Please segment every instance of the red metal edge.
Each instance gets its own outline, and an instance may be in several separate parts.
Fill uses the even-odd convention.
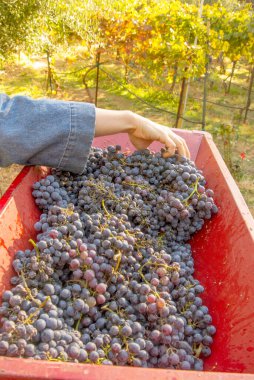
[[[17,187],[21,184],[24,179],[29,173],[32,170],[38,170],[38,172],[41,172],[42,176],[46,174],[49,170],[50,169],[43,166],[25,166],[17,176],[0,199],[0,215],[11,200]]]
[[[212,136],[208,133],[204,134],[206,140],[217,163],[222,175],[225,179],[229,187],[231,194],[234,199],[238,209],[242,216],[254,240],[254,219],[242,194],[227,166],[220,153],[216,145],[213,140]],[[211,183],[211,178],[209,184],[210,185],[215,188],[215,183]]]
[[[0,199],[0,214],[8,202],[11,198],[13,193],[18,185],[22,182],[23,179],[27,174],[31,168],[30,166],[25,166],[27,167],[24,167],[15,179],[11,184],[3,195]]]
[[[195,380],[199,379],[214,380],[254,380],[254,374],[242,374],[218,372],[202,372],[165,369],[143,368],[112,366],[108,366],[85,364],[81,364],[61,362],[54,362],[38,361],[30,359],[23,359],[0,357],[0,379],[9,380],[44,380],[48,379],[53,380],[68,380],[72,379],[77,380],[124,380],[128,379],[135,380]]]

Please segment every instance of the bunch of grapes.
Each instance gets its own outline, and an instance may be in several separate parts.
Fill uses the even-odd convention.
[[[187,242],[191,235],[202,228],[204,221],[217,212],[212,190],[205,188],[205,178],[192,162],[182,157],[163,158],[163,152],[153,154],[148,149],[127,155],[122,152],[120,146],[111,146],[104,150],[95,148],[91,151],[85,172],[81,175],[53,170],[52,174],[33,185],[33,195],[42,212],[40,219],[34,226],[37,233],[37,242],[30,240],[33,248],[17,252],[12,265],[17,275],[11,278],[12,289],[4,292],[1,308],[0,355],[59,361],[70,361],[110,365],[128,365],[140,367],[174,368],[203,370],[203,359],[211,354],[212,337],[216,331],[207,307],[202,302],[200,295],[205,289],[194,277],[194,264],[190,246]]]

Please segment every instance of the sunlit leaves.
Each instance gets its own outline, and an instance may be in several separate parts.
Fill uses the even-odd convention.
[[[21,0],[17,1],[5,0],[1,0],[0,3],[0,56],[4,57],[11,52],[15,52],[20,46],[24,46],[25,39],[30,35],[31,31],[31,21],[36,12],[40,9],[44,2],[43,0]]]
[[[32,52],[49,50],[53,51],[75,45],[78,55],[87,60],[94,61],[98,52],[106,56],[108,60],[121,62],[127,65],[132,64],[149,71],[152,77],[163,77],[170,82],[174,75],[176,66],[178,78],[199,76],[204,73],[207,54],[216,58],[222,54],[233,62],[243,57],[251,63],[254,56],[254,23],[253,10],[249,4],[242,4],[236,0],[225,2],[210,2],[204,6],[202,18],[198,16],[197,2],[188,3],[180,0],[169,1],[141,0],[29,0],[12,1],[8,0],[0,0],[0,53],[5,54],[10,51],[15,51],[18,46],[24,46],[25,37],[28,35]]]

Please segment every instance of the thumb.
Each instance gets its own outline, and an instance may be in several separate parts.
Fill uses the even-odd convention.
[[[135,149],[141,150],[145,149],[153,142],[150,140],[146,140],[136,137],[132,135],[129,135],[130,140],[132,144],[137,148]]]

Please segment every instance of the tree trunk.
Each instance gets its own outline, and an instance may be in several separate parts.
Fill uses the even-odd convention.
[[[209,64],[210,58],[211,57],[207,56],[206,69],[204,79],[203,97],[203,101],[202,116],[202,130],[205,130],[206,122],[206,115],[207,97],[207,86],[209,75]]]
[[[249,83],[251,76],[252,71],[252,67],[250,64],[248,70],[248,75],[246,79],[246,83]]]
[[[217,61],[221,69],[221,72],[224,74],[226,71],[224,60],[223,52],[222,51],[219,55],[218,59]]]
[[[85,73],[82,77],[82,81],[86,89],[88,97],[89,97],[89,100],[92,104],[93,102],[93,97],[89,88],[88,87],[86,80],[87,76],[89,73],[90,72],[96,68],[96,65],[95,65],[91,67],[85,72]]]
[[[47,79],[46,90],[48,93],[49,87],[50,87],[51,94],[53,90],[52,81],[52,76],[50,60],[50,53],[47,49],[46,55],[47,53],[47,67],[48,65]]]
[[[100,57],[100,52],[98,52],[96,56],[96,68],[97,66],[96,74],[96,83],[95,100],[95,106],[97,106],[98,101],[98,97],[99,81],[99,73]]]
[[[170,88],[170,92],[173,92],[176,84],[178,69],[178,65],[175,65],[174,68],[173,81]]]
[[[184,113],[186,101],[187,92],[188,88],[188,79],[184,77],[182,80],[182,83],[180,96],[178,108],[177,115],[176,124],[176,128],[181,128],[183,123],[183,121],[182,117]]]
[[[251,99],[252,89],[254,81],[254,66],[253,64],[251,75],[248,91],[247,100],[245,111],[244,118],[244,123],[246,123],[247,119],[248,111],[251,103]]]
[[[125,61],[124,70],[124,76],[125,84],[129,83],[128,82],[129,76],[129,72],[127,63]]]
[[[234,73],[237,61],[233,61],[232,69],[231,72],[229,84],[227,90],[227,94],[231,93],[230,92],[232,80]]]
[[[116,53],[116,61],[120,61],[121,59],[120,55],[120,51],[119,48],[117,48]]]

